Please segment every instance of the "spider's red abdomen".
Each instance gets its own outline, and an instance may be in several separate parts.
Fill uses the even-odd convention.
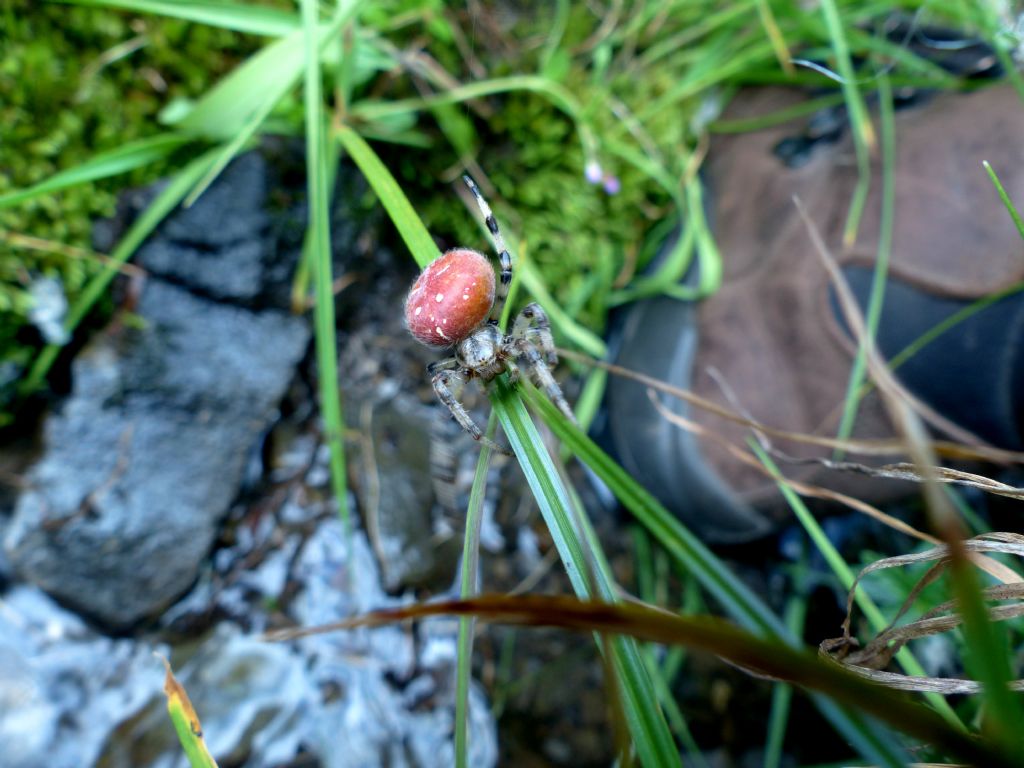
[[[415,338],[428,346],[439,347],[451,346],[465,338],[486,318],[493,304],[495,291],[495,272],[485,256],[471,249],[454,249],[443,254],[428,265],[419,276],[411,288],[405,303],[405,318],[407,326]]]

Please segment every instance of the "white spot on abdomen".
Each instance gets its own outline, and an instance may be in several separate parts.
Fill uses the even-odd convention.
[[[417,306],[414,313],[415,316],[419,316],[421,314],[422,310],[422,306]]]
[[[438,293],[435,297],[435,301],[439,303],[443,301],[444,297],[444,293]]]

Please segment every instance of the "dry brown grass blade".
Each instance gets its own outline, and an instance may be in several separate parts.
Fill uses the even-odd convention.
[[[962,623],[963,619],[956,611],[956,601],[946,601],[928,611],[918,619],[900,627],[894,626],[910,609],[922,591],[946,571],[953,557],[950,547],[941,544],[924,552],[885,558],[867,566],[859,573],[849,593],[842,637],[824,641],[820,647],[820,652],[856,673],[885,685],[903,690],[947,694],[980,692],[980,684],[971,680],[908,676],[882,671],[898,651],[910,641],[949,631]],[[861,579],[867,575],[887,568],[902,567],[927,562],[935,563],[917,582],[890,624],[862,649],[850,635],[854,592]],[[1024,581],[1014,571],[997,563],[1016,577],[1012,582],[986,587],[981,596],[986,601],[1018,601],[1012,604],[990,607],[989,614],[991,621],[1003,621],[1024,616]],[[1024,536],[1009,531],[979,535],[960,544],[972,561],[986,553],[1000,553],[1024,557]],[[1024,679],[1011,682],[1012,690],[1024,690]]]
[[[817,498],[834,502],[866,515],[897,531],[926,542],[936,545],[942,543],[939,539],[914,527],[907,523],[884,512],[876,507],[861,500],[833,490],[783,477],[785,483],[801,496]],[[727,450],[734,457],[772,479],[776,479],[764,465],[753,454],[695,423],[671,411],[662,404],[653,389],[648,388],[648,395],[659,414],[675,425],[692,432],[703,439],[712,440]],[[1007,566],[981,553],[969,551],[968,556],[977,567],[1003,583],[1015,583],[1024,582],[1024,578]],[[772,448],[766,447],[771,453],[778,454]]]
[[[862,314],[849,286],[842,275],[838,264],[829,251],[816,227],[798,198],[793,199],[820,261],[829,275],[843,315],[854,336],[863,347],[868,370],[877,387],[883,403],[893,424],[902,438],[905,452],[919,469],[924,479],[923,493],[936,528],[947,542],[955,549],[963,538],[962,524],[950,501],[940,490],[935,473],[930,470],[937,465],[936,449],[922,422],[923,419],[966,444],[978,446],[981,440],[954,424],[912,395],[895,377],[877,350],[873,340],[866,330]]]
[[[1018,765],[1012,754],[950,726],[936,714],[890,690],[865,683],[838,664],[777,642],[756,637],[719,618],[704,616],[679,616],[631,603],[612,604],[580,601],[573,598],[537,595],[521,597],[485,595],[473,599],[409,605],[355,617],[333,625],[269,633],[266,639],[281,640],[360,626],[382,626],[408,619],[444,615],[475,615],[481,620],[526,626],[548,626],[588,633],[597,632],[629,635],[647,641],[686,646],[694,650],[710,653],[743,668],[808,689],[823,692],[840,705],[855,708],[970,764],[1011,768]]]
[[[834,501],[871,517],[900,532],[926,542],[938,544],[938,539],[894,517],[863,501],[826,488],[785,478],[785,482],[800,495]],[[732,456],[763,474],[774,482],[775,478],[765,466],[750,452],[676,413],[669,410],[658,399],[656,395],[649,389],[648,394],[655,408],[662,417],[679,427],[690,431],[703,439],[712,440],[727,450]]]
[[[558,355],[637,382],[681,400],[724,419],[753,429],[775,438],[866,456],[893,456],[906,454],[906,445],[901,439],[851,439],[843,440],[830,437],[789,431],[772,427],[745,417],[691,391],[629,369],[597,359],[574,350],[558,348]],[[933,443],[936,453],[946,458],[963,460],[986,461],[1001,464],[1024,464],[1024,453],[985,446],[975,446],[940,440]]]
[[[772,448],[767,448],[768,452],[776,459],[789,464],[816,464],[835,471],[852,472],[872,477],[923,483],[925,478],[914,464],[903,462],[883,465],[875,467],[856,462],[844,461],[836,461],[822,457],[794,457]],[[934,479],[941,483],[974,488],[991,494],[1024,501],[1024,488],[1009,485],[983,475],[939,466],[930,466],[929,471],[934,474]]]

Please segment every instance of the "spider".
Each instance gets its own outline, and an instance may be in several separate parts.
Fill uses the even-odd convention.
[[[487,258],[480,252],[466,248],[457,248],[445,252],[426,267],[411,287],[405,305],[406,324],[413,336],[428,347],[452,349],[453,355],[427,366],[434,391],[458,423],[476,440],[506,454],[507,450],[487,439],[459,400],[465,384],[476,377],[484,386],[502,373],[508,373],[514,382],[520,375],[519,364],[525,365],[536,382],[567,417],[575,423],[575,418],[551,372],[557,360],[548,317],[537,303],[529,303],[514,320],[511,333],[505,335],[498,326],[512,277],[512,260],[491,210],[475,183],[467,174],[462,179],[473,195],[492,238],[500,264],[500,279],[495,290],[495,273]]]

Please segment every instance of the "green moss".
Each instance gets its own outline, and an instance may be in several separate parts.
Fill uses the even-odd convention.
[[[31,185],[63,169],[73,167],[99,152],[160,131],[156,118],[159,109],[172,98],[197,96],[259,43],[228,31],[185,22],[27,0],[0,0],[0,94],[0,125],[4,126],[0,148],[0,193]],[[32,280],[44,275],[59,278],[72,301],[96,267],[96,262],[67,255],[67,246],[89,248],[92,221],[113,214],[117,189],[157,179],[168,167],[154,166],[130,175],[78,187],[0,211],[0,366],[24,366],[39,339],[26,324],[30,301],[27,289]],[[19,234],[54,243],[61,252],[27,249],[17,244]]]
[[[599,159],[604,171],[617,179],[619,190],[611,195],[599,184],[588,183],[583,175],[586,162],[575,123],[541,95],[521,90],[489,100],[495,114],[489,121],[475,120],[478,162],[499,194],[492,202],[511,242],[523,244],[561,305],[584,324],[599,331],[604,325],[615,278],[642,265],[654,249],[641,247],[654,225],[673,213],[668,194],[645,174],[599,150],[603,137],[624,134],[624,126],[607,107],[613,97],[631,112],[639,110],[678,81],[679,72],[668,66],[637,79],[620,73],[628,57],[621,55],[606,77],[596,76],[595,70],[607,57],[593,53],[571,57],[567,54],[600,24],[586,8],[574,6],[566,30],[573,38],[563,40],[554,64],[547,69],[553,80],[570,91],[588,110],[587,118],[598,140]],[[482,248],[486,243],[478,224],[441,181],[458,161],[438,131],[435,150],[429,153],[396,152],[389,158],[431,231],[449,242]],[[542,69],[544,33],[550,28],[552,9],[546,7],[518,20],[499,44],[475,50],[493,77]],[[644,125],[654,145],[666,151],[676,173],[681,170],[687,145],[694,143],[685,130],[689,110],[677,108],[655,116]],[[472,81],[464,61],[449,62],[462,82]],[[443,62],[453,58],[449,49],[431,46],[430,53]]]

